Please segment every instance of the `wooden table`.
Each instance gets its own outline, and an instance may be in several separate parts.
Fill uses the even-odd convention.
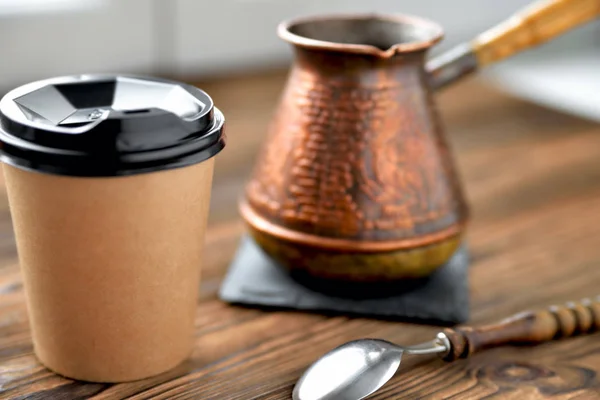
[[[127,384],[87,384],[64,379],[43,368],[34,357],[6,195],[0,195],[0,397],[16,399],[244,399],[289,399],[294,382],[309,364],[332,347],[352,339],[373,336],[408,344],[430,339],[437,327],[341,316],[331,317],[298,312],[268,311],[230,306],[219,301],[216,294],[244,228],[236,210],[236,202],[263,138],[266,125],[286,75],[276,72],[200,83],[213,97],[228,119],[229,146],[218,159],[207,242],[207,252],[197,316],[196,349],[190,361],[163,376]],[[537,308],[600,293],[600,126],[505,96],[472,79],[446,91],[438,97],[473,213],[469,236],[473,259],[470,277],[473,324],[489,322],[526,308]],[[599,334],[546,344],[535,348],[500,348],[476,355],[472,359],[448,364],[435,357],[405,357],[401,370],[373,399],[586,399],[600,399],[600,338]]]

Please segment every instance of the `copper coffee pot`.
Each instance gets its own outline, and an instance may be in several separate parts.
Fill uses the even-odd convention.
[[[284,22],[278,28],[279,36],[294,46],[295,60],[261,154],[240,206],[241,211],[253,237],[265,252],[286,268],[322,278],[346,281],[386,281],[427,276],[450,258],[460,244],[468,216],[466,204],[433,97],[434,91],[485,66],[542,43],[600,15],[600,0],[551,0],[538,2],[490,30],[434,59],[426,61],[426,52],[443,37],[442,28],[434,22],[405,15],[335,15],[296,19]]]

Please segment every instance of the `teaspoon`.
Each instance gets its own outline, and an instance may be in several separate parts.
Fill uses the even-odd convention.
[[[293,392],[293,400],[360,400],[375,392],[394,376],[399,366],[404,353],[417,355],[438,354],[446,361],[452,361],[462,358],[466,358],[478,351],[488,348],[511,344],[537,344],[559,338],[563,338],[600,331],[600,295],[595,299],[585,299],[576,303],[572,302],[562,306],[553,306],[544,311],[520,313],[494,324],[477,328],[461,327],[453,329],[449,328],[439,332],[434,340],[414,346],[399,346],[388,341],[379,339],[362,339],[349,342],[330,351],[306,370],[295,386]]]

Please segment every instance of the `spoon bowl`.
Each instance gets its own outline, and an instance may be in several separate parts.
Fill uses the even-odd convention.
[[[400,346],[381,339],[364,339],[348,342],[332,350],[308,368],[299,380],[293,390],[293,400],[358,400],[363,399],[379,389],[394,376],[401,363],[403,353],[418,354],[440,353],[446,351],[448,347],[443,339],[439,337],[432,341],[415,346]]]
[[[387,341],[376,339],[362,339],[347,343],[334,349],[328,353],[306,371],[295,386],[293,393],[293,400],[357,400],[362,399],[376,391],[394,376],[400,364],[403,350]]]

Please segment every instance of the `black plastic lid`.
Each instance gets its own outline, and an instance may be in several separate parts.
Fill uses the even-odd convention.
[[[207,94],[194,86],[157,78],[117,75],[79,75],[55,78],[31,83],[14,89],[0,100],[0,160],[21,168],[55,174],[75,176],[120,176],[176,168],[201,162],[217,154],[225,147],[224,117]]]

